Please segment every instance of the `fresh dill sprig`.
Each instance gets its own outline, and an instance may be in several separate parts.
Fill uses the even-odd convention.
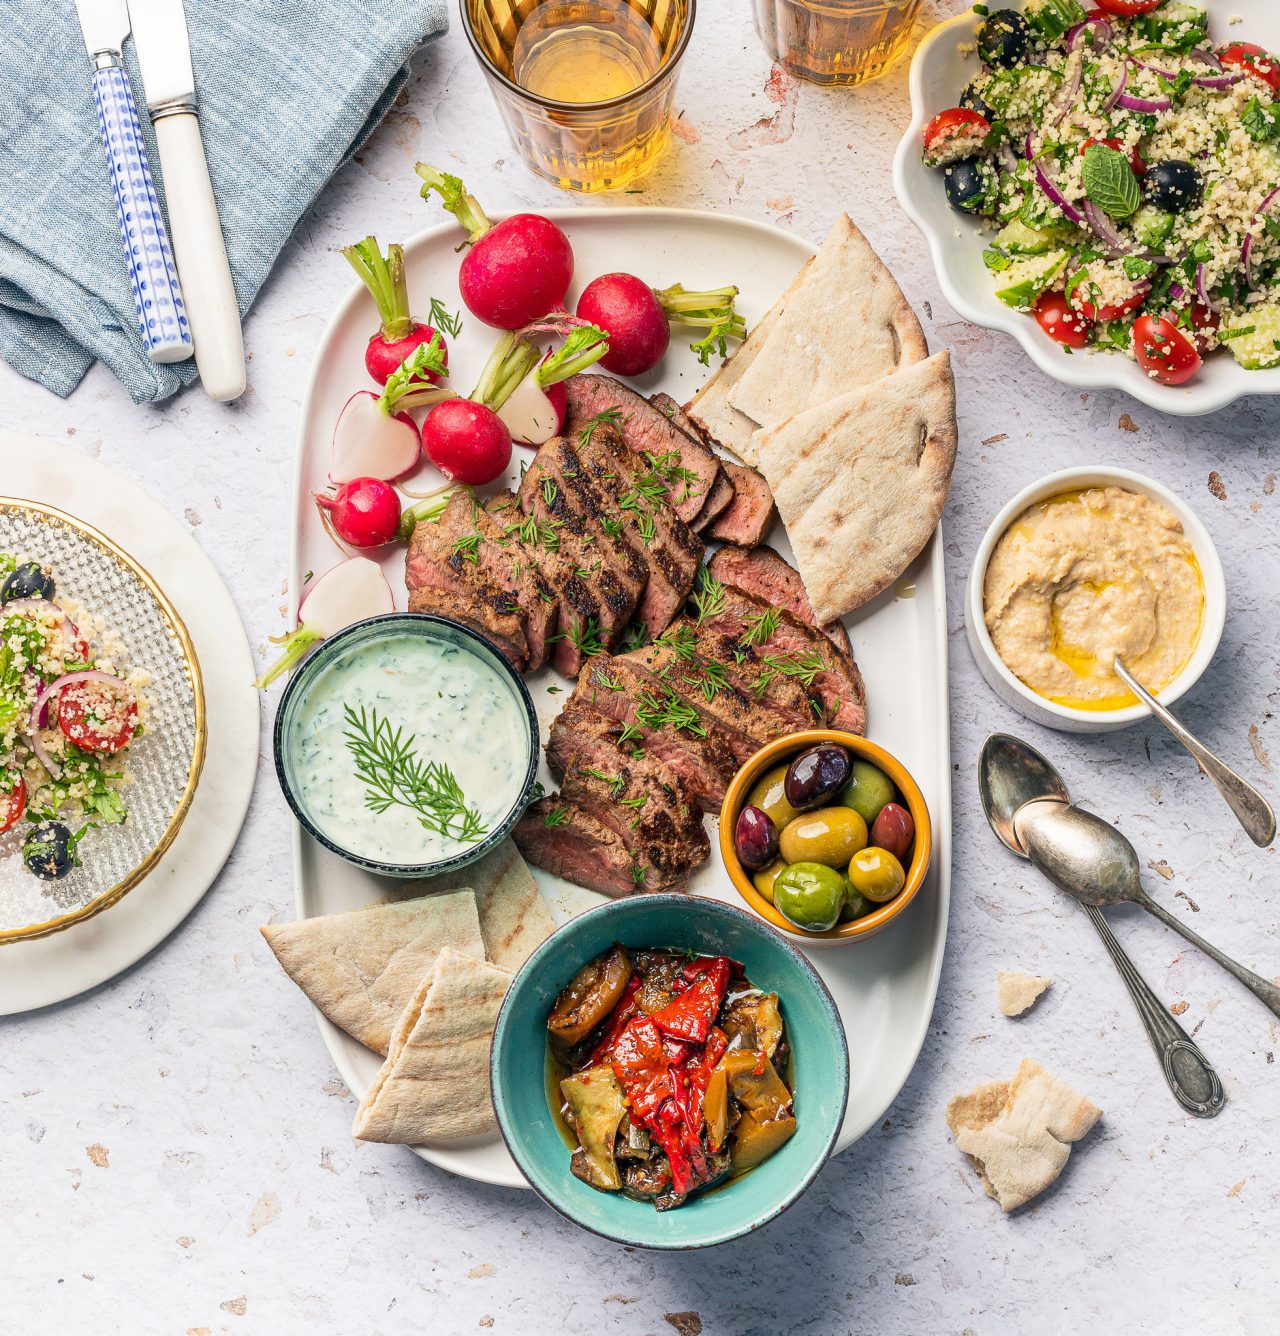
[[[746,629],[737,643],[744,648],[750,648],[768,643],[776,632],[780,623],[780,612],[776,609],[771,608],[746,618]]]
[[[458,539],[452,546],[451,553],[460,556],[463,560],[472,564],[478,564],[478,547],[481,541],[481,536],[478,532]]]
[[[458,338],[462,328],[461,312],[450,313],[443,303],[437,298],[431,298],[428,323],[434,328],[442,330],[451,338]]]
[[[468,806],[454,774],[445,763],[423,762],[416,752],[416,738],[393,726],[376,711],[343,705],[347,727],[343,738],[355,763],[357,779],[365,786],[364,805],[378,815],[397,805],[414,811],[422,827],[463,843],[476,843],[488,830],[477,809]]]
[[[567,824],[571,818],[571,811],[567,806],[549,807],[544,815],[544,827],[553,828]]]
[[[636,719],[647,728],[667,728],[686,731],[697,737],[707,737],[707,731],[696,708],[669,689],[662,693],[648,691],[642,692],[636,710]]]
[[[596,429],[603,425],[615,427],[620,426],[625,419],[620,408],[615,406],[604,410],[583,424],[578,433],[578,441],[581,448],[589,445]]]
[[[706,619],[722,615],[726,606],[726,595],[724,585],[708,573],[707,568],[700,568],[698,588],[691,597],[696,614],[696,625],[700,627]]]

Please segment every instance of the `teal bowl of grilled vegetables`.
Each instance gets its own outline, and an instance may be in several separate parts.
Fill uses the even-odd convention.
[[[848,1102],[849,1062],[845,1035],[833,998],[806,958],[759,919],[719,902],[680,895],[635,896],[598,907],[564,924],[529,958],[511,983],[496,1026],[491,1053],[492,1096],[499,1127],[516,1163],[542,1199],[572,1222],[622,1245],[682,1251],[723,1243],[762,1227],[791,1205],[813,1182],[834,1148]]]

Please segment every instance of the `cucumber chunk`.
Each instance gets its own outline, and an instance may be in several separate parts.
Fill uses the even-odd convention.
[[[1039,228],[1029,226],[1019,218],[1014,217],[996,236],[993,243],[996,248],[1014,255],[1041,255],[1070,239],[1072,232],[1071,228],[1050,226]]]
[[[1073,26],[1083,21],[1086,15],[1083,6],[1076,0],[1029,0],[1022,13],[1040,37],[1049,42],[1057,41]]]
[[[1146,247],[1152,250],[1162,251],[1173,230],[1177,215],[1165,212],[1152,206],[1142,206],[1132,217],[1130,221],[1136,238]]]
[[[1068,251],[1057,250],[1044,255],[1035,255],[1016,261],[1006,270],[1001,273],[995,295],[1002,303],[1020,310],[1028,310],[1065,268],[1070,258]]]
[[[1223,329],[1220,336],[1243,368],[1253,370],[1269,369],[1280,365],[1280,304],[1260,304],[1234,320],[1231,325]],[[1234,330],[1248,331],[1232,336]]]

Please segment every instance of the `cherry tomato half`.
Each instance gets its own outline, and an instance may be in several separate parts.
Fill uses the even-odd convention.
[[[1122,143],[1118,139],[1089,137],[1081,146],[1081,156],[1085,154],[1090,146],[1100,144],[1119,152],[1123,151]],[[1129,161],[1131,168],[1136,176],[1143,176],[1147,170],[1147,164],[1140,154],[1136,144],[1129,155]]]
[[[1125,17],[1132,17],[1151,12],[1160,7],[1164,0],[1097,0],[1098,8],[1110,15]]]
[[[122,750],[132,739],[137,727],[137,707],[135,695],[126,683],[121,682],[118,689],[104,682],[76,682],[60,691],[58,703],[58,724],[65,737],[81,750],[109,754]]]
[[[0,835],[12,829],[22,817],[26,807],[27,793],[25,782],[21,776],[11,774],[8,778],[12,779],[13,787],[6,793],[0,790]]]
[[[1218,312],[1213,311],[1197,299],[1192,305],[1190,313],[1191,326],[1198,346],[1202,354],[1205,350],[1205,341],[1201,336],[1214,332],[1220,327],[1221,317]]]
[[[1163,384],[1174,386],[1182,384],[1191,379],[1202,366],[1202,358],[1193,341],[1170,320],[1162,316],[1142,315],[1134,323],[1132,334],[1134,351],[1139,365],[1150,377]]]
[[[990,122],[978,112],[968,108],[956,107],[941,112],[930,121],[923,133],[923,162],[930,167],[941,167],[963,158],[972,156],[981,148],[981,142],[991,130]]]
[[[1034,307],[1034,316],[1043,331],[1051,338],[1069,348],[1080,348],[1087,345],[1093,322],[1074,309],[1061,291],[1050,291],[1043,294]]]
[[[1237,42],[1228,45],[1219,51],[1218,56],[1223,65],[1229,69],[1236,69],[1256,77],[1268,86],[1273,94],[1280,94],[1280,62],[1263,48],[1251,43]]]

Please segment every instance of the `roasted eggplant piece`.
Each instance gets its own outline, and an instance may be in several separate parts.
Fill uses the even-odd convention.
[[[787,1114],[770,1121],[759,1121],[760,1115],[749,1111],[743,1113],[734,1130],[731,1149],[732,1169],[736,1175],[756,1166],[771,1156],[794,1134],[797,1125],[794,1116]]]
[[[584,1157],[584,1172],[574,1172],[594,1187],[615,1191],[622,1187],[621,1176],[614,1155],[615,1138],[626,1113],[622,1091],[611,1068],[598,1066],[561,1080],[560,1089],[568,1107],[572,1126],[579,1140]]]
[[[631,963],[627,953],[621,946],[615,945],[612,949],[583,967],[560,993],[547,1024],[549,1035],[563,1047],[570,1047],[583,1041],[594,1028],[606,1019],[621,999],[631,974]]]
[[[771,993],[751,993],[734,999],[724,1010],[720,1024],[729,1042],[730,1051],[745,1050],[764,1053],[767,1058],[773,1059],[783,1035],[783,1026],[777,994]]]

